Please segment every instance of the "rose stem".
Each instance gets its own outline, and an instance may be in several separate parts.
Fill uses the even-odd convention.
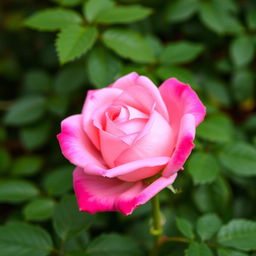
[[[151,256],[157,256],[158,254],[160,242],[161,236],[163,231],[162,229],[161,220],[161,216],[160,205],[158,195],[155,195],[151,200],[152,206],[153,224],[152,228],[151,229],[151,234],[155,236],[155,244],[151,254]]]

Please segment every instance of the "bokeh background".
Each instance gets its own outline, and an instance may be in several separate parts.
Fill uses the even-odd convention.
[[[132,71],[148,76],[158,85],[167,78],[175,77],[193,87],[207,107],[207,118],[197,129],[196,147],[174,185],[176,194],[167,189],[160,193],[166,239],[163,243],[160,255],[173,256],[237,256],[256,255],[255,187],[256,183],[256,123],[255,86],[256,0],[120,0],[116,1],[104,0],[0,0],[0,7],[0,176],[0,256],[39,256],[54,255],[77,256],[87,255],[96,256],[123,256],[148,255],[154,241],[149,232],[151,208],[149,203],[138,208],[131,216],[125,217],[117,213],[100,213],[93,215],[78,212],[72,188],[72,166],[61,154],[56,135],[60,129],[60,122],[67,116],[80,112],[88,89],[103,88],[119,77]]]

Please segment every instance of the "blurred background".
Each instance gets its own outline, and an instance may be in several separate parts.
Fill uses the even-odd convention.
[[[0,213],[0,252],[1,256],[60,255],[73,256],[88,255],[99,256],[146,255],[152,246],[152,237],[148,234],[151,210],[150,204],[142,205],[131,216],[125,217],[115,213],[99,213],[93,216],[78,212],[72,188],[72,166],[61,154],[56,135],[60,130],[60,122],[66,117],[80,112],[88,89],[104,88],[120,76],[133,71],[149,77],[159,86],[166,78],[173,77],[190,84],[207,107],[207,118],[197,129],[196,147],[174,185],[176,195],[167,189],[160,193],[162,210],[166,222],[164,227],[166,236],[172,237],[163,244],[160,254],[168,256],[195,255],[241,256],[256,255],[256,225],[255,218],[256,152],[255,57],[256,35],[256,0],[120,0],[116,1],[106,0],[0,0],[0,7]]]

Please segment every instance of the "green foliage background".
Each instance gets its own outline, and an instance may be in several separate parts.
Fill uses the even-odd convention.
[[[98,256],[104,255],[111,256],[148,255],[153,243],[149,234],[150,204],[143,205],[127,218],[116,213],[100,213],[93,215],[78,212],[72,188],[72,166],[62,157],[56,138],[61,120],[72,114],[79,113],[88,89],[105,87],[120,76],[132,71],[148,76],[158,85],[171,76],[189,84],[197,91],[207,108],[207,117],[197,130],[196,148],[175,183],[176,195],[167,189],[160,193],[162,210],[165,220],[164,230],[166,237],[163,241],[160,255],[171,256],[237,256],[256,255],[255,187],[256,183],[256,123],[255,86],[256,2],[252,0],[143,0],[58,0],[48,1],[26,0],[1,0],[0,7],[1,27],[0,42],[0,116],[1,120],[0,135],[0,213],[1,217],[0,236],[0,256],[39,256],[54,255],[77,256],[85,255]]]

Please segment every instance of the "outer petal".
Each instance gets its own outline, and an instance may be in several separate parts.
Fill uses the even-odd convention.
[[[105,169],[105,167],[101,157],[99,153],[92,144],[86,135],[82,128],[82,115],[73,115],[63,120],[61,124],[61,133],[57,135],[62,152],[63,155],[72,163],[77,166],[81,167],[86,168],[87,172],[95,174],[97,173],[101,173],[100,169]],[[99,168],[94,168],[97,166]]]
[[[148,115],[155,104],[155,99],[151,96],[149,92],[142,87],[138,85],[134,84],[134,85],[124,90],[122,94],[114,101],[115,104],[120,105],[127,105],[132,107]]]
[[[114,88],[118,88],[122,90],[127,91],[140,102],[147,102],[147,104],[150,104],[155,103],[156,105],[156,109],[167,121],[169,118],[167,109],[158,89],[151,80],[144,76],[139,76],[136,72],[132,72],[132,73],[122,77],[115,82],[115,83],[111,85]],[[140,87],[132,89],[130,88],[134,86]],[[137,91],[137,92],[138,93],[133,93],[133,91]],[[143,92],[139,95],[139,91]],[[145,98],[142,100],[141,96]],[[138,90],[138,89],[142,89],[143,90]],[[137,95],[139,96],[139,98],[138,99]],[[148,96],[145,95],[148,94]]]
[[[83,127],[88,136],[91,140],[94,145],[99,149],[100,147],[99,137],[98,130],[94,125],[93,122],[94,117],[95,119],[95,111],[102,107],[106,108],[111,105],[116,98],[122,93],[122,90],[115,88],[104,88],[104,89],[89,91],[86,98],[84,106],[82,111],[83,121]]]
[[[117,177],[123,180],[128,181],[134,181],[141,180],[154,175],[164,166],[169,162],[170,158],[168,157],[152,157],[131,162],[112,168],[105,172],[104,176],[112,178]]]
[[[164,102],[160,94],[158,89],[154,83],[148,78],[144,76],[140,76],[137,81],[138,84],[147,90],[151,92],[149,93],[154,97],[156,105],[156,109],[166,120],[170,120],[169,119],[168,111]]]
[[[202,122],[206,114],[206,110],[204,106],[200,100],[197,95],[191,88],[188,84],[184,84],[174,78],[172,78],[165,81],[159,88],[159,90],[168,110],[171,124],[175,128],[173,129],[178,129],[179,123],[183,115],[189,113],[195,116],[196,124],[197,125]]]
[[[134,183],[128,182],[124,182],[114,178],[113,179],[107,178],[91,175],[85,174],[82,168],[76,168],[73,175],[74,177],[74,189],[78,200],[78,204],[81,211],[86,211],[90,213],[94,213],[102,211],[118,211],[126,215],[131,214],[135,208],[151,199],[157,193],[167,186],[173,183],[176,177],[176,174],[171,177],[167,178],[162,177],[153,182],[152,184],[148,185],[142,182],[142,181]]]
[[[195,134],[195,129],[198,124],[203,121],[206,113],[206,109],[196,94],[189,85],[181,83],[176,78],[172,78],[167,80],[161,85],[159,89],[163,99],[167,107],[169,114],[170,120],[174,133],[175,149],[171,157],[171,159],[168,165],[163,172],[163,176],[167,177],[171,175],[181,169],[184,163],[190,154],[194,146],[193,142]]]
[[[122,77],[121,77],[114,82],[110,87],[117,88],[123,90],[130,87],[134,85],[136,81],[139,77],[139,75],[135,72],[131,72],[133,73],[130,73]]]
[[[194,146],[193,140],[194,140],[195,135],[195,131],[196,125],[195,116],[191,114],[185,114],[181,121],[181,123],[177,141],[176,147],[166,168],[164,169],[163,174],[164,177],[168,177],[172,175],[178,171],[183,168],[183,165],[189,156]]]

